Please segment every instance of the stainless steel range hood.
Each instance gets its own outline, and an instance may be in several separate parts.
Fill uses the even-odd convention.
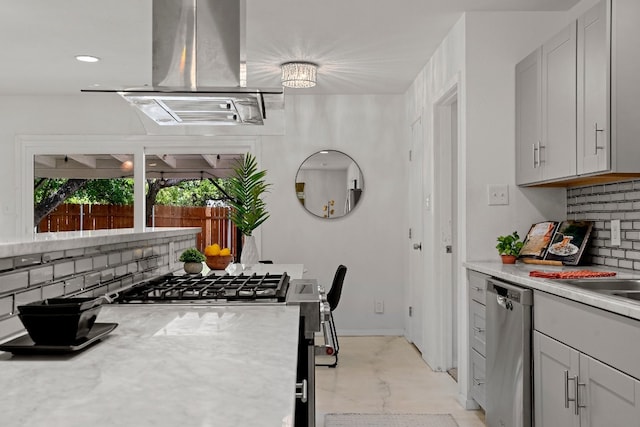
[[[152,86],[108,91],[118,93],[159,125],[239,125],[244,124],[263,125],[269,108],[283,109],[284,104],[283,88],[246,88],[245,26],[245,0],[153,0],[153,21]],[[85,92],[105,92],[90,89]]]

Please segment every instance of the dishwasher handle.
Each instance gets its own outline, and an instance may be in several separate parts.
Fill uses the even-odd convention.
[[[500,295],[496,295],[496,298],[498,305],[506,309],[507,310],[513,310],[513,302],[506,297]]]
[[[529,306],[533,305],[533,292],[529,289],[514,285],[510,283],[500,281],[493,278],[487,281],[487,297],[490,298],[495,295],[498,304],[508,310],[512,310],[513,304],[517,304]]]

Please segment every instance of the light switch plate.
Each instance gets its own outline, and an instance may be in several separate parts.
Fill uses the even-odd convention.
[[[488,185],[487,189],[488,195],[488,205],[509,205],[509,190],[508,185]]]

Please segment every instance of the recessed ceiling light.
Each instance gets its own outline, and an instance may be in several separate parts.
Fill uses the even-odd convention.
[[[78,61],[85,62],[97,62],[101,59],[99,58],[94,56],[88,55],[76,55],[75,57]]]

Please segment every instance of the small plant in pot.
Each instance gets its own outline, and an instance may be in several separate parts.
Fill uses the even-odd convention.
[[[186,273],[192,274],[196,274],[200,273],[203,269],[203,262],[207,259],[198,249],[194,248],[189,248],[182,252],[179,258],[179,261],[184,262],[184,269]]]
[[[519,253],[524,243],[520,240],[520,236],[518,234],[515,230],[511,235],[500,236],[497,238],[498,244],[495,246],[501,256],[503,263],[508,264],[514,264]]]

